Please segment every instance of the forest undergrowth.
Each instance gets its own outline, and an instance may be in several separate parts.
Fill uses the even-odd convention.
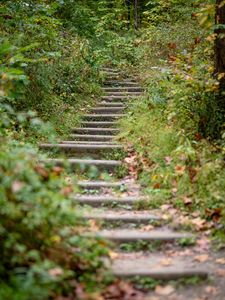
[[[224,174],[224,112],[217,102],[219,81],[213,76],[214,68],[214,62],[213,58],[214,42],[210,7],[182,5],[175,11],[171,10],[170,18],[168,21],[168,10],[160,9],[153,14],[149,13],[155,24],[141,31],[135,42],[139,59],[137,65],[131,70],[136,74],[147,90],[142,99],[130,104],[129,114],[121,123],[121,132],[120,139],[133,145],[135,153],[131,158],[134,164],[136,176],[145,188],[146,194],[152,198],[154,208],[167,204],[171,204],[185,214],[194,215],[198,224],[202,222],[201,230],[211,229],[211,236],[221,248],[225,244],[225,210],[224,199],[225,195]]]

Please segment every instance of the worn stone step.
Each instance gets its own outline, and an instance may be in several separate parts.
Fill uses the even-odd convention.
[[[83,189],[96,189],[111,188],[119,188],[125,185],[124,184],[123,182],[116,182],[98,181],[78,181],[78,186]]]
[[[113,114],[120,113],[127,107],[123,106],[119,106],[121,107],[96,107],[92,109],[90,109],[90,112],[93,113],[102,114],[100,113],[105,114]]]
[[[114,206],[123,205],[121,206],[126,205],[132,206],[140,202],[141,201],[145,201],[141,198],[133,197],[118,197],[109,195],[101,195],[97,196],[93,195],[75,195],[74,198],[77,201],[81,204],[86,204],[94,207],[98,207],[106,205],[116,205]]]
[[[120,102],[122,101],[124,102],[128,101],[130,98],[133,99],[131,98],[138,97],[132,93],[133,94],[127,95],[111,95],[111,94],[103,96],[102,97],[101,99],[106,102],[118,102],[116,101]]]
[[[134,87],[133,86],[129,87],[105,87],[104,86],[103,91],[108,93],[121,92],[127,93],[128,92],[143,92],[144,90],[143,88],[139,86],[138,87]]]
[[[84,212],[83,217],[86,219],[90,219],[103,221],[112,222],[119,222],[137,224],[144,224],[149,223],[153,221],[158,221],[162,219],[159,216],[149,213],[149,211],[131,211],[121,210],[117,211],[109,210],[102,211],[98,209],[95,209],[90,212]]]
[[[110,121],[92,121],[88,122],[88,121],[86,122],[81,122],[81,126],[91,128],[102,128],[115,126],[119,123],[116,122]]]
[[[119,70],[107,67],[102,68],[102,71],[105,72],[118,73],[119,71]]]
[[[75,158],[67,159],[68,160],[54,158],[50,158],[40,161],[43,163],[53,163],[53,164],[61,166],[65,164],[69,164],[71,167],[71,168],[76,170],[78,167],[78,169],[83,166],[89,167],[94,166],[100,171],[109,171],[111,172],[122,165],[122,163],[121,161],[113,160],[105,160],[85,159],[73,159]]]
[[[112,135],[92,135],[76,134],[71,134],[70,137],[70,139],[78,140],[83,141],[112,141],[114,140],[112,139],[116,137]]]
[[[89,144],[98,145],[96,144],[103,145],[121,145],[117,143],[112,141],[65,141],[67,140],[63,141],[60,143],[69,144]]]
[[[103,101],[97,104],[99,105],[97,106],[102,107],[122,107],[126,108],[126,105],[125,107],[123,102],[109,102]]]
[[[86,120],[112,120],[124,117],[126,115],[122,114],[87,114],[82,117]]]
[[[127,96],[128,98],[131,97],[138,97],[144,94],[142,93],[144,92],[130,92],[132,91],[128,92],[124,91],[124,92],[115,91],[113,92],[105,92],[105,95],[108,96],[112,97],[119,96]]]
[[[72,129],[72,133],[78,134],[82,134],[97,135],[110,135],[117,134],[119,133],[119,129],[113,128],[90,128],[84,127],[82,128],[76,128]]]
[[[114,257],[112,264],[109,263],[113,273],[117,277],[125,278],[136,277],[149,277],[153,279],[160,280],[170,281],[171,280],[176,280],[184,278],[197,277],[205,279],[211,274],[211,270],[203,266],[203,267],[194,260],[194,257],[188,256],[179,255],[178,250],[176,257],[172,257],[158,253],[144,254],[140,253],[115,253]],[[167,265],[163,265],[163,261],[171,261],[171,264]]]
[[[111,80],[107,80],[109,81],[105,81],[104,84],[106,86],[120,86],[118,87],[122,86],[123,88],[123,86],[128,87],[138,87],[139,85],[140,84],[134,81],[127,81]]]
[[[98,237],[99,237],[119,243],[126,243],[143,241],[150,242],[156,241],[165,242],[173,242],[177,240],[194,238],[193,234],[185,233],[175,232],[167,230],[159,230],[143,231],[135,229],[114,229],[110,230],[105,230],[99,231],[94,234]]]
[[[59,144],[42,144],[41,143],[40,148],[45,149],[50,149],[54,148],[70,152],[79,153],[83,154],[86,153],[95,153],[100,151],[107,150],[109,151],[123,149],[123,146],[116,144],[75,144],[61,143]]]
[[[122,74],[118,71],[104,71],[105,76],[108,78],[116,78],[122,76]]]

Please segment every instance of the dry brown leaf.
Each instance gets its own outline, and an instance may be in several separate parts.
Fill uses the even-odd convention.
[[[177,175],[181,175],[180,176],[184,174],[186,169],[186,166],[181,165],[177,165],[176,167],[175,165],[175,173],[177,173]]]
[[[225,269],[217,269],[215,272],[217,276],[221,277],[225,277]]]
[[[157,285],[155,289],[155,293],[159,295],[166,296],[170,295],[171,294],[175,291],[174,287],[170,285],[163,286]]]
[[[212,286],[207,286],[205,289],[206,293],[213,294],[211,295],[216,295],[218,292],[217,288]]]
[[[141,226],[141,231],[150,231],[154,229],[155,227],[153,225],[149,224],[150,225],[146,225],[142,227]]]
[[[218,258],[220,259],[216,259],[216,263],[223,265],[225,265],[225,258]]]
[[[198,217],[196,218],[191,221],[193,225],[194,225],[197,230],[203,230],[201,229],[205,228],[206,221],[205,220],[200,218],[201,217]]]
[[[169,266],[173,264],[173,262],[171,258],[165,258],[161,260],[160,259],[160,264],[163,266]]]
[[[189,205],[192,204],[192,199],[188,197],[183,197],[183,200],[185,205]]]
[[[194,257],[194,260],[200,262],[204,262],[208,260],[209,259],[209,255],[207,254],[201,254],[203,255],[198,255]]]

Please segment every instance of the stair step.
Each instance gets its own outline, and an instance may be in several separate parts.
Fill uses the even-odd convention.
[[[131,98],[136,97],[136,95],[132,94],[128,95],[124,95],[125,94],[121,95],[106,95],[101,97],[102,100],[106,102],[117,102],[117,101],[119,102],[124,101],[124,102]]]
[[[122,86],[129,87],[136,87],[140,85],[137,82],[133,81],[124,81],[112,80],[108,80],[104,82],[104,85],[107,86],[117,86],[122,87],[120,86],[124,87]]]
[[[115,182],[97,181],[78,181],[78,185],[80,188],[87,189],[94,189],[111,188],[119,188],[123,186],[124,185],[123,182]]]
[[[111,265],[112,270],[113,274],[117,277],[126,278],[138,276],[143,277],[149,277],[153,279],[170,281],[171,280],[176,280],[184,278],[197,277],[205,279],[211,274],[208,269],[204,268],[200,265],[198,266],[195,260],[190,257],[179,256],[179,251],[177,256],[173,258],[169,256],[160,254],[153,253],[149,254],[135,253],[120,253],[116,254]],[[163,266],[162,262],[169,260],[173,261],[171,265]]]
[[[105,72],[118,73],[119,71],[119,70],[111,68],[105,67],[101,69],[103,70],[101,71]]]
[[[110,93],[108,92],[112,93],[117,92],[126,92],[124,93],[131,92],[143,92],[144,90],[143,88],[139,86],[138,87],[134,87],[132,86],[130,87],[105,87],[104,86],[103,91]]]
[[[86,144],[101,145],[120,145],[115,142],[105,141],[63,141],[60,143],[69,144],[84,144],[82,145]]]
[[[132,91],[128,92],[126,91],[122,92],[118,91],[119,92],[115,91],[113,92],[105,92],[105,95],[108,96],[112,97],[119,96],[135,97],[139,97],[139,96],[143,95],[143,92],[130,92]]]
[[[99,107],[122,107],[127,108],[125,107],[123,102],[107,102],[103,101],[99,103],[98,102]]]
[[[94,166],[98,168],[99,170],[104,171],[114,171],[114,169],[122,165],[122,163],[121,161],[113,160],[104,160],[84,159],[68,159],[66,160],[62,159],[58,159],[50,158],[40,161],[43,163],[52,163],[61,166],[65,164],[65,163],[69,163],[72,168],[75,169],[80,167],[81,166],[88,166],[86,167]]]
[[[184,239],[193,238],[195,237],[191,234],[168,231],[163,230],[163,231],[158,230],[144,231],[133,229],[115,229],[111,230],[104,230],[96,232],[95,235],[102,238],[113,241],[114,242],[123,243],[127,243],[141,241],[151,242],[155,241],[168,242],[173,242],[177,240]]]
[[[117,71],[104,71],[104,72],[106,76],[106,77],[115,79],[116,78],[120,77],[121,75],[121,73]]]
[[[75,195],[74,198],[77,201],[81,204],[86,204],[95,207],[100,207],[100,206],[113,204],[118,205],[127,205],[131,206],[136,204],[143,200],[143,199],[135,197],[121,197],[102,195],[104,196],[85,195],[79,196],[81,195]]]
[[[151,214],[147,211],[130,211],[128,212],[124,210],[120,211],[114,211],[112,210],[100,211],[96,209],[92,211],[84,213],[84,218],[86,219],[90,219],[106,221],[115,222],[122,222],[139,224],[140,223],[148,223],[152,221],[159,221],[161,218],[155,215]]]
[[[72,129],[72,132],[76,134],[90,134],[97,135],[95,134],[100,135],[108,135],[115,134],[119,133],[119,130],[115,128],[89,128],[83,127],[85,128],[76,128]]]
[[[81,125],[85,127],[92,128],[103,128],[107,127],[114,126],[118,123],[117,122],[107,121],[91,121],[89,122],[81,122]]]
[[[107,114],[113,114],[122,112],[126,107],[122,106],[120,107],[97,107],[90,110],[91,113],[97,113],[102,114],[100,113]]]
[[[112,141],[114,137],[113,135],[92,135],[76,134],[71,134],[70,137],[72,139],[78,139],[82,141],[82,140],[87,141]]]
[[[112,120],[124,117],[126,115],[122,114],[87,114],[83,116],[84,119],[91,120]]]
[[[49,149],[56,148],[67,151],[79,153],[84,153],[88,152],[89,153],[93,153],[104,150],[108,150],[123,149],[123,146],[116,144],[92,144],[72,144],[63,143],[59,144],[42,144],[41,143],[40,148],[45,149]]]

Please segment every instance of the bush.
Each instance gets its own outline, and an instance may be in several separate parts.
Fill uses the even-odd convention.
[[[82,281],[86,289],[94,289],[96,285],[103,282],[103,263],[100,257],[108,253],[103,242],[82,236],[83,231],[87,230],[86,225],[82,220],[79,208],[75,206],[74,201],[69,196],[73,192],[72,183],[66,183],[63,168],[51,166],[44,166],[37,161],[41,158],[37,155],[36,150],[29,146],[21,146],[14,142],[6,142],[1,146],[0,163],[0,249],[1,254],[0,271],[0,299],[31,299],[44,300],[51,296],[64,293],[68,295],[72,294],[77,284]]]

